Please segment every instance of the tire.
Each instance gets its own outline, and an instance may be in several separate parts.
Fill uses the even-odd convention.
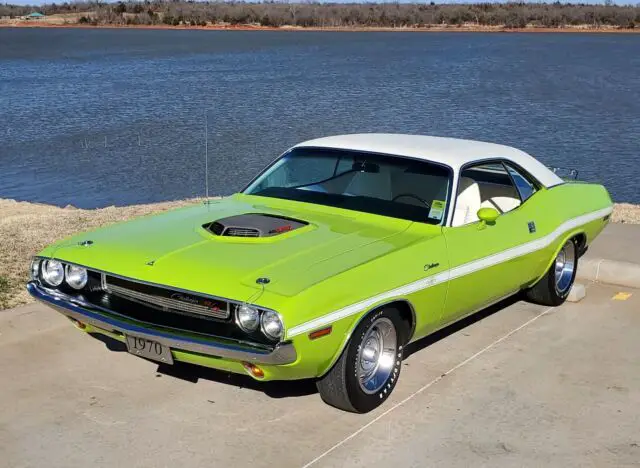
[[[392,307],[385,307],[372,312],[359,323],[339,359],[328,373],[317,382],[317,387],[321,397],[325,403],[348,412],[366,413],[381,405],[389,397],[397,382],[400,374],[404,345],[408,339],[408,327],[400,317],[400,312]],[[387,366],[381,365],[379,360],[370,356],[380,356],[369,352],[382,342],[387,349],[382,361],[390,361]],[[360,377],[367,374],[366,369],[373,360],[377,361],[373,377],[362,385]],[[391,351],[392,336],[395,332],[395,351]]]
[[[550,306],[558,306],[564,303],[569,293],[574,282],[578,266],[578,250],[575,239],[569,239],[563,246],[555,258],[551,266],[547,272],[536,284],[526,291],[527,298],[532,302],[543,305]],[[559,281],[558,270],[563,276]],[[563,264],[563,268],[559,270],[559,264]]]

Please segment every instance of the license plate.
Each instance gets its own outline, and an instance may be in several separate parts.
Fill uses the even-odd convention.
[[[145,338],[136,337],[125,335],[128,351],[132,354],[156,361],[168,364],[173,364],[173,359],[171,353],[170,348],[159,343]]]

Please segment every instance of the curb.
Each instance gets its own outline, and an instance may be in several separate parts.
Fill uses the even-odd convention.
[[[601,258],[587,259],[582,258],[578,264],[577,278],[591,281],[636,288],[640,288],[640,264],[620,261],[609,260]]]

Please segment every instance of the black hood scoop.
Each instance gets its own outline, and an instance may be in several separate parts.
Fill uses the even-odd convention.
[[[277,215],[254,213],[249,213],[220,219],[204,225],[203,227],[214,235],[229,237],[272,237],[292,231],[309,224],[303,221]]]

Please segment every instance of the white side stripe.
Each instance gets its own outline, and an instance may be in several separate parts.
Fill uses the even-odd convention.
[[[323,316],[291,328],[287,334],[287,338],[291,338],[300,334],[311,331],[367,309],[377,304],[393,298],[403,297],[410,294],[436,285],[446,281],[464,276],[478,271],[540,250],[550,245],[559,237],[566,232],[605,216],[612,212],[612,206],[571,219],[563,223],[551,233],[543,237],[503,251],[456,267],[402,286],[340,309]]]

